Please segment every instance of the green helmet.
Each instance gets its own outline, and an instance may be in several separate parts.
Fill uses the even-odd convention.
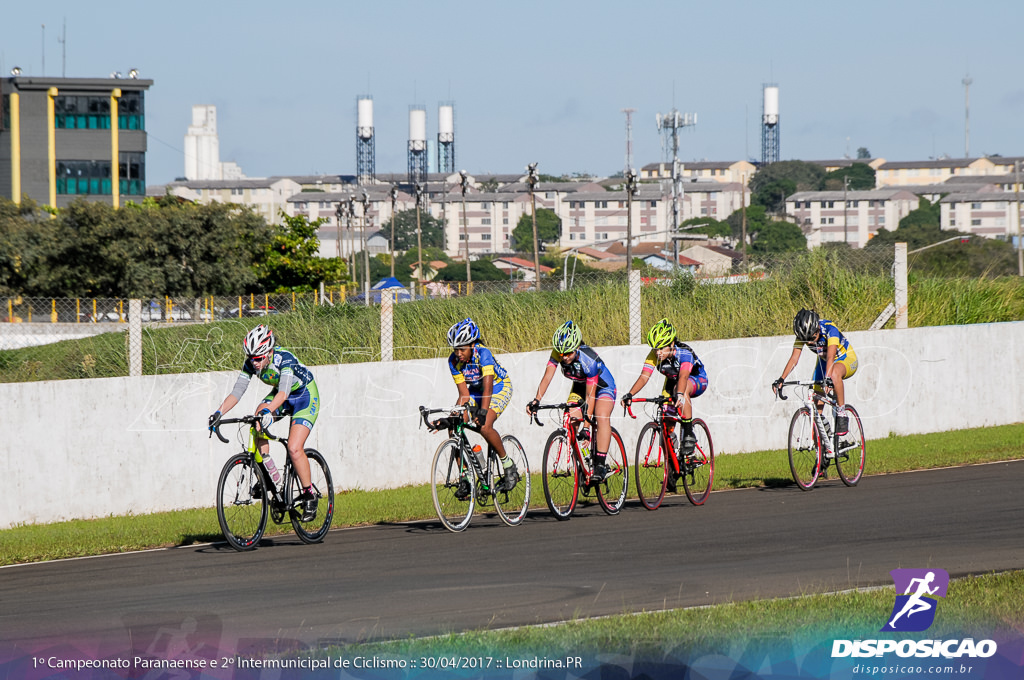
[[[668,322],[667,318],[663,318],[651,327],[647,335],[647,344],[656,349],[667,347],[673,343],[677,334],[676,329]]]
[[[559,327],[555,332],[553,336],[552,344],[555,351],[561,354],[567,354],[576,350],[582,343],[582,334],[579,328],[573,321],[569,320]]]

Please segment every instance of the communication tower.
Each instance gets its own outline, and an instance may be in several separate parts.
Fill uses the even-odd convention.
[[[373,101],[371,95],[357,97],[357,130],[356,145],[357,159],[356,168],[357,180],[360,185],[365,185],[373,183],[375,176],[375,149],[373,115]]]
[[[697,125],[697,114],[681,113],[674,108],[667,115],[656,114],[656,121],[659,131],[663,133],[663,147],[671,149],[671,159],[672,167],[671,171],[672,219],[672,224],[668,226],[670,230],[675,230],[680,222],[680,208],[683,192],[681,179],[682,167],[678,158],[678,150],[679,146],[678,135],[679,129]]]
[[[425,183],[427,175],[427,164],[428,158],[426,132],[426,110],[419,106],[411,106],[409,110],[408,173],[408,182],[413,183]]]
[[[780,161],[779,129],[779,87],[774,84],[765,84],[763,88],[762,144],[762,165],[766,165]]]
[[[437,171],[444,174],[451,174],[455,172],[454,106],[453,102],[443,102],[439,104],[438,121]]]

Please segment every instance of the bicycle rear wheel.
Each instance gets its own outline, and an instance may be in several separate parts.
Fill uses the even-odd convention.
[[[700,419],[693,419],[693,430],[697,441],[692,455],[680,461],[682,469],[682,479],[687,497],[691,503],[696,506],[703,505],[709,496],[713,484],[714,472],[714,455],[713,444],[709,429],[704,421]]]
[[[788,442],[789,462],[794,481],[801,490],[810,490],[815,484],[820,474],[821,460],[821,445],[811,413],[808,407],[804,406],[795,412],[790,425]]]
[[[570,519],[576,505],[579,487],[579,472],[576,457],[573,452],[565,429],[558,429],[550,435],[545,446],[543,461],[543,484],[546,501],[550,511],[559,520],[566,520]]]
[[[289,466],[289,477],[286,493],[287,507],[291,508],[290,515],[291,524],[298,537],[305,543],[316,543],[321,542],[331,526],[334,509],[334,492],[332,478],[329,468],[322,454],[313,449],[304,449],[309,462],[312,486],[318,500],[316,514],[310,521],[302,522],[303,511],[294,507],[297,498],[302,492],[301,485],[293,466]]]
[[[663,501],[666,488],[666,456],[657,422],[648,422],[642,429],[638,439],[635,457],[634,471],[639,499],[645,508],[649,510],[656,510]]]
[[[218,521],[222,532],[229,545],[236,550],[245,551],[254,549],[263,535],[268,521],[268,507],[264,500],[267,495],[263,478],[251,455],[243,452],[234,455],[225,464],[219,476],[217,488],[217,511]]]
[[[434,506],[439,519],[448,530],[455,532],[463,531],[471,521],[476,501],[475,495],[476,481],[475,471],[471,463],[463,457],[459,438],[450,438],[439,445],[433,460],[431,478],[431,489]]]
[[[509,526],[514,526],[520,524],[526,516],[530,500],[531,484],[529,465],[524,449],[516,437],[509,435],[502,437],[502,441],[506,454],[518,470],[519,480],[514,488],[509,491],[495,491],[494,499],[495,507],[501,520]],[[499,475],[504,473],[497,458]]]
[[[846,412],[849,419],[849,433],[845,435],[836,437],[838,453],[835,460],[837,470],[842,481],[848,486],[855,486],[859,481],[864,471],[866,460],[865,442],[861,420],[854,407],[847,405]]]
[[[605,463],[608,470],[607,477],[597,485],[597,493],[599,502],[603,510],[610,515],[617,515],[622,508],[628,495],[628,464],[622,440],[617,430],[612,427],[612,435]]]

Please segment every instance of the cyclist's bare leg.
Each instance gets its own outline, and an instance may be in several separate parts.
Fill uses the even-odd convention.
[[[614,409],[615,403],[614,399],[598,397],[595,401],[595,406],[596,434],[596,451],[601,452],[607,452],[611,441],[611,430],[610,417]]]
[[[844,391],[844,380],[846,373],[846,366],[838,361],[833,364],[829,375],[832,379],[834,387],[836,399],[838,406],[845,406]]]
[[[506,454],[500,435],[494,427],[494,423],[498,416],[493,409],[488,409],[486,419],[484,423],[480,428],[480,433],[491,448],[495,449],[501,459],[505,458]]]
[[[287,449],[297,476],[303,489],[307,489],[310,485],[311,481],[310,465],[307,457],[304,452],[304,444],[311,430],[304,425],[297,423],[292,423],[289,432]]]

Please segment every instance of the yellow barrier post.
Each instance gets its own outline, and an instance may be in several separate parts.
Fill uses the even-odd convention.
[[[8,315],[7,322],[13,322],[13,307],[12,300],[8,298],[7,303],[8,311]]]
[[[269,295],[265,293],[265,301],[264,310],[266,314],[269,314]]]
[[[124,323],[125,319],[123,309],[123,300],[119,300],[118,306],[118,310],[119,322]]]
[[[242,319],[242,298],[240,295],[238,298],[238,317]]]
[[[58,323],[58,316],[56,308],[56,302],[54,298],[51,301],[52,308],[51,315],[51,323]]]
[[[76,323],[80,323],[80,299],[76,298]]]
[[[93,322],[97,322],[98,321],[97,310],[97,302],[95,298],[92,301],[92,312]]]
[[[296,307],[296,302],[295,293],[293,290],[292,295],[292,306],[291,311],[294,311]]]
[[[172,307],[172,303],[170,298],[165,296],[165,314],[167,322],[173,322]]]

